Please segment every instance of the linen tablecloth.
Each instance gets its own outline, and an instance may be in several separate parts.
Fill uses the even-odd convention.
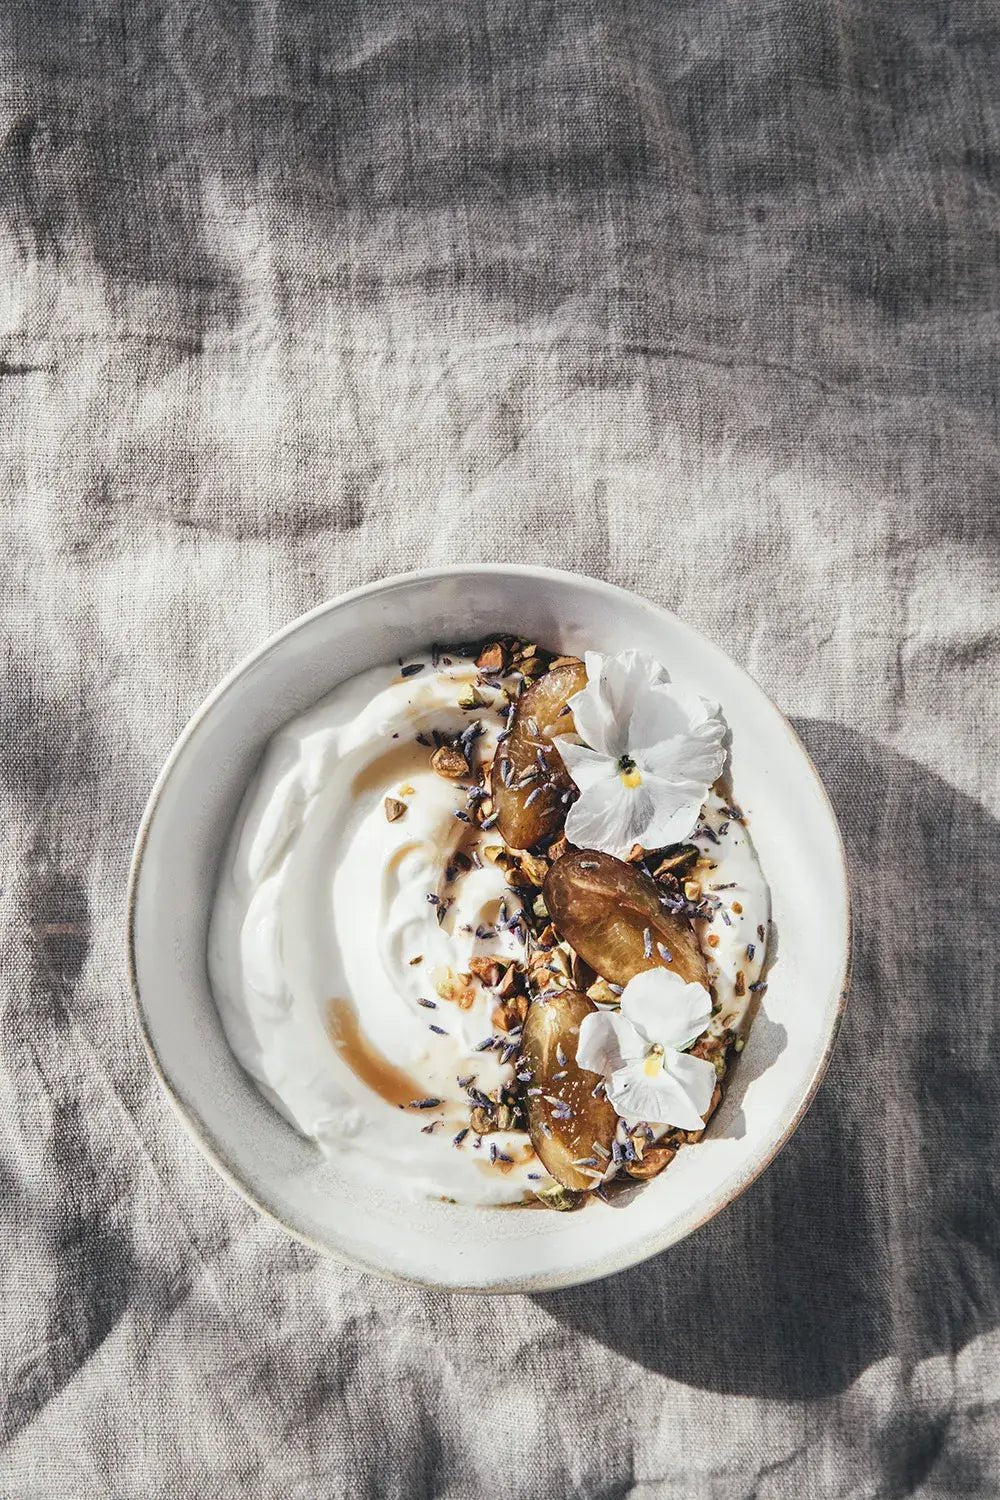
[[[998,1144],[998,359],[1000,284],[1000,14],[986,0],[566,0],[562,3],[257,0],[8,0],[0,25],[0,406],[4,682],[0,1117],[0,1494],[5,1497],[560,1497],[994,1497],[1000,1490],[1000,1211],[995,1185]],[[467,1300],[379,1283],[292,1244],[220,1182],[186,1137],[155,1086],[133,1023],[123,963],[124,886],[130,842],[154,774],[181,725],[219,677],[270,631],[344,587],[420,564],[497,559],[545,562],[601,575],[673,608],[742,661],[794,719],[832,792],[848,847],[858,925],[853,996],[829,1079],[792,1143],[750,1193],[688,1242],[629,1274],[558,1295]]]

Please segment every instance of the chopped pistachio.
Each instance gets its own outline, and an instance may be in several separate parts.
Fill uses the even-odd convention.
[[[504,977],[512,961],[490,956],[475,956],[469,960],[469,970],[478,977],[487,988],[495,988]]]
[[[518,861],[520,869],[529,883],[540,888],[544,882],[549,866],[547,861],[528,852],[521,852],[518,857]]]
[[[671,874],[679,879],[694,866],[698,859],[698,851],[695,845],[682,845],[677,849],[665,855],[658,863],[653,871],[655,878],[660,879],[667,875]]]
[[[619,1005],[620,997],[605,980],[598,978],[586,991],[588,997],[596,1003],[607,1005]]]
[[[670,1163],[676,1154],[676,1148],[664,1146],[655,1146],[644,1149],[639,1161],[625,1163],[625,1170],[628,1175],[638,1180],[648,1180],[657,1175]]]
[[[511,964],[503,976],[497,988],[498,997],[507,1001],[513,998],[521,983],[521,974],[516,964]]]
[[[538,1198],[548,1207],[560,1211],[571,1211],[577,1209],[583,1201],[585,1195],[569,1190],[558,1183],[552,1186],[540,1189],[537,1194]]]
[[[458,1005],[461,1010],[469,1009],[475,1001],[475,991],[471,973],[460,973],[449,967],[442,965],[435,969],[432,976],[436,992],[440,998]]]
[[[518,665],[525,677],[530,678],[537,678],[545,674],[547,670],[544,660],[540,657],[532,657],[532,658],[520,661]]]
[[[468,775],[470,771],[468,762],[463,754],[452,746],[442,745],[434,753],[431,758],[431,765],[436,774],[445,779],[455,781],[460,780]]]
[[[496,641],[486,646],[476,659],[476,666],[482,672],[492,675],[498,674],[506,670],[507,660],[507,652],[502,642]]]
[[[491,1023],[496,1030],[502,1033],[508,1032],[511,1028],[513,1022],[505,1006],[502,1003],[495,1006],[491,1014]]]

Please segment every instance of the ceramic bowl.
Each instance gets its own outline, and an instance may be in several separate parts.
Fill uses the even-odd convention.
[[[246,657],[199,708],[173,748],[151,795],[137,838],[130,879],[128,946],[138,1017],[153,1066],[182,1120],[221,1175],[256,1207],[298,1238],[355,1266],[436,1287],[498,1292],[535,1291],[578,1283],[624,1269],[670,1246],[710,1219],[750,1185],[793,1133],[821,1079],[843,1011],[849,950],[849,900],[842,845],[832,809],[817,773],[791,727],[758,686],[720,649],[676,617],[616,587],[582,576],[530,567],[484,565],[411,573],[356,590],[307,613]],[[777,945],[764,1002],[707,1136],[622,1207],[594,1202],[578,1213],[470,1208],[434,1201],[402,1202],[375,1178],[362,1202],[337,1168],[268,1104],[233,1057],[223,1032],[206,973],[206,937],[219,861],[242,796],[270,735],[343,680],[370,666],[413,654],[432,640],[460,639],[512,630],[562,652],[645,650],[664,662],[672,676],[720,703],[732,732],[731,772],[735,796],[744,809],[771,890]]]

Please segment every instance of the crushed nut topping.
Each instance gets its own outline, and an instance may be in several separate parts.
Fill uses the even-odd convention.
[[[494,1008],[491,1017],[492,1023],[497,1030],[505,1034],[516,1029],[523,1024],[527,1014],[528,1004],[527,995],[519,994],[504,1000]]]
[[[630,1177],[640,1180],[650,1180],[664,1170],[676,1155],[676,1147],[658,1146],[647,1148],[643,1142],[642,1150],[637,1147],[638,1160],[625,1162],[625,1171]]]
[[[497,992],[500,998],[509,999],[517,993],[521,986],[523,977],[520,968],[515,964],[511,964],[503,975],[497,987]]]
[[[445,779],[457,781],[471,774],[469,764],[464,755],[457,749],[449,745],[442,745],[431,755],[431,765],[437,775]]]
[[[480,672],[493,676],[506,672],[508,661],[508,654],[502,642],[496,641],[485,647],[480,653],[476,660],[476,665]]]
[[[479,978],[487,988],[496,988],[508,972],[513,960],[489,956],[478,956],[472,958],[469,962],[470,971]]]
[[[437,995],[442,999],[455,1004],[461,1009],[468,1010],[474,1003],[476,994],[471,973],[460,973],[447,966],[438,966],[431,975]]]
[[[540,889],[543,884],[549,868],[549,864],[547,860],[525,851],[520,853],[517,861],[519,870],[529,884]]]
[[[587,996],[596,1003],[617,1006],[620,998],[605,980],[598,978],[586,991]]]

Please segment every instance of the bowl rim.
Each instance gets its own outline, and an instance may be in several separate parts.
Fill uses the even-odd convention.
[[[243,656],[197,706],[174,741],[150,791],[135,837],[126,886],[125,955],[133,1010],[150,1066],[176,1116],[214,1169],[256,1212],[322,1256],[393,1282],[440,1292],[489,1295],[547,1292],[586,1284],[629,1269],[664,1251],[705,1226],[753,1185],[791,1139],[812,1103],[826,1073],[839,1036],[850,989],[853,954],[853,919],[850,878],[843,838],[830,796],[813,760],[788,718],[751,674],[723,648],[678,615],[637,592],[581,572],[542,565],[510,563],[457,563],[396,573],[335,595],[292,619]],[[732,668],[768,703],[810,771],[836,837],[844,899],[843,955],[837,983],[839,994],[824,1045],[793,1116],[766,1152],[690,1226],[647,1237],[616,1254],[614,1266],[599,1265],[590,1272],[517,1277],[494,1285],[426,1281],[419,1276],[391,1270],[323,1242],[285,1220],[236,1175],[205,1124],[179,1094],[160,1059],[146,1017],[138,974],[136,922],[139,886],[150,834],[162,795],[184,751],[217,704],[243,676],[311,621],[346,607],[361,598],[459,575],[516,575],[543,583],[554,578],[585,585],[613,601],[623,596],[641,604],[723,653]]]

